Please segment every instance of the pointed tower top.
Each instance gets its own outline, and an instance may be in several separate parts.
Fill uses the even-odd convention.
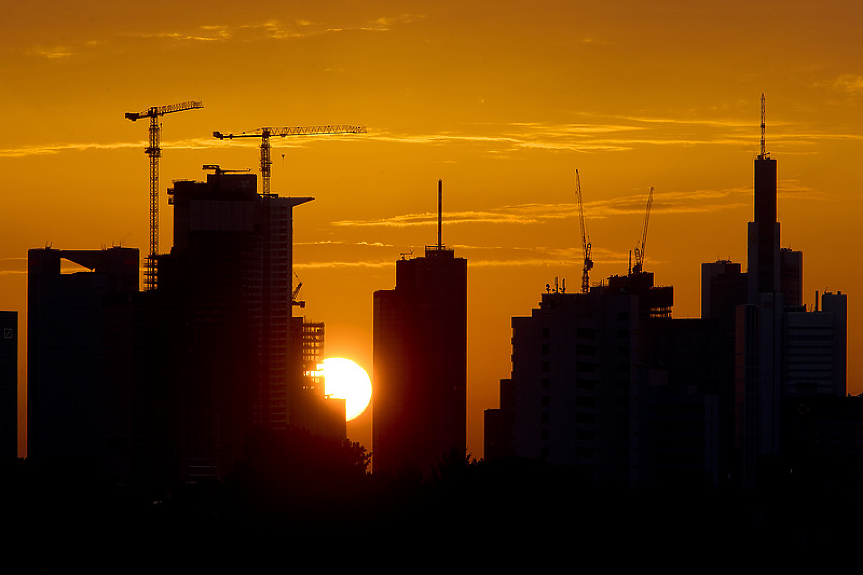
[[[765,96],[762,92],[761,101],[761,138],[760,153],[758,157],[759,160],[769,159],[769,152],[766,151],[766,142],[765,138],[766,126],[766,101]]]

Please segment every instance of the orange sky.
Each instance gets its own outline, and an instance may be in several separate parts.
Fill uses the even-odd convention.
[[[295,270],[303,283],[306,317],[327,323],[327,355],[350,357],[371,371],[372,291],[392,288],[398,255],[436,242],[436,184],[443,178],[445,218],[443,240],[469,261],[468,448],[475,457],[482,455],[482,410],[498,406],[498,382],[510,373],[510,317],[528,314],[554,276],[566,277],[570,292],[579,289],[582,257],[574,201],[574,169],[579,169],[595,263],[591,281],[626,272],[629,253],[639,239],[648,188],[656,187],[646,251],[646,270],[656,272],[657,283],[675,285],[674,317],[697,317],[700,312],[700,263],[726,257],[746,264],[746,222],[751,219],[752,163],[759,149],[760,95],[767,95],[767,148],[778,162],[782,245],[804,251],[804,298],[811,306],[816,289],[849,292],[849,392],[863,393],[863,366],[855,354],[861,337],[857,299],[863,280],[852,249],[861,206],[860,159],[863,147],[863,40],[859,34],[863,6],[851,1],[674,2],[460,1],[128,2],[39,0],[7,6],[0,27],[0,169],[5,185],[0,201],[0,309],[20,311],[22,351],[25,343],[27,248],[93,249],[113,244],[147,249],[148,197],[147,123],[126,121],[122,114],[194,99],[204,101],[204,109],[167,115],[163,123],[161,246],[171,246],[171,214],[163,193],[173,179],[202,179],[202,164],[258,170],[258,140],[219,141],[210,133],[250,131],[262,126],[300,126],[338,123],[368,126],[368,135],[274,139],[272,190],[282,195],[315,196],[315,202],[295,209]],[[348,433],[371,449],[368,418],[361,418]]]

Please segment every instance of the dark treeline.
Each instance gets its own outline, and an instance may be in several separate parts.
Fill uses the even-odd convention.
[[[15,526],[11,548],[30,552],[39,560],[64,565],[93,553],[133,554],[142,562],[169,549],[184,555],[196,548],[212,561],[223,551],[257,548],[261,555],[317,549],[335,541],[364,548],[387,545],[446,554],[460,548],[489,546],[490,557],[507,550],[519,553],[538,545],[557,555],[574,544],[584,550],[650,549],[656,546],[712,547],[717,544],[733,544],[739,547],[792,546],[798,549],[850,542],[856,533],[848,528],[863,510],[855,484],[842,468],[833,472],[850,480],[839,483],[787,477],[761,489],[743,490],[691,486],[657,489],[635,489],[590,484],[577,469],[554,467],[532,460],[476,461],[465,454],[451,453],[426,475],[410,469],[386,475],[368,473],[370,455],[360,444],[319,438],[299,429],[279,431],[262,430],[248,438],[242,458],[226,480],[179,487],[116,485],[103,480],[89,461],[39,467],[25,460],[6,463],[2,471],[4,523]]]

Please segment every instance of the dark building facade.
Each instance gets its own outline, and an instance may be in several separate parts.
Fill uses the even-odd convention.
[[[108,406],[118,412],[128,407],[138,375],[134,369],[134,362],[118,366],[119,356],[115,355],[120,341],[132,335],[132,324],[117,324],[116,309],[138,293],[139,259],[138,249],[115,247],[103,250],[81,250],[31,249],[28,255],[28,457],[38,461],[84,461],[102,465],[106,448],[110,443],[110,426],[105,416]],[[65,259],[90,271],[61,272],[61,264]]]
[[[772,468],[772,462],[788,456],[791,446],[785,444],[786,399],[801,395],[843,397],[846,392],[847,302],[845,294],[824,294],[810,311],[803,304],[803,252],[780,247],[780,226],[777,216],[777,162],[764,152],[762,140],[762,152],[754,162],[754,221],[748,223],[748,264],[746,274],[741,274],[729,261],[703,265],[702,290],[702,315],[718,318],[724,327],[734,324],[735,445],[738,459],[734,474],[743,485],[754,486],[759,482],[759,468],[766,460]],[[746,277],[747,293],[744,301],[739,294],[741,277]],[[720,368],[726,372],[733,361],[724,356]]]
[[[293,424],[341,438],[345,436],[344,405],[324,400],[323,390],[310,384],[308,364],[322,354],[323,328],[292,317],[292,208],[312,200],[257,194],[255,175],[232,173],[216,169],[204,182],[185,180],[175,182],[168,201],[174,207],[174,244],[170,253],[158,256],[155,289],[140,293],[138,286],[140,267],[138,250],[129,248],[86,251],[30,250],[28,296],[29,454],[33,459],[95,461],[104,474],[118,481],[192,483],[211,478],[224,478],[233,468],[248,434],[256,427],[283,429]],[[61,274],[62,260],[73,262],[87,270]],[[335,405],[336,410],[320,408],[319,404]]]
[[[12,460],[17,457],[18,415],[18,312],[12,311],[0,311],[0,460]]]
[[[373,460],[374,472],[390,472],[411,467],[425,472],[454,449],[463,454],[466,448],[467,285],[467,264],[465,259],[454,257],[453,250],[439,245],[426,248],[424,257],[398,260],[396,264],[396,289],[375,291],[373,300],[374,306]]]
[[[672,287],[653,288],[653,274],[639,272],[627,282],[626,276],[612,276],[605,285],[592,288],[589,293],[570,294],[549,290],[529,317],[512,317],[512,375],[500,383],[500,409],[485,412],[487,456],[527,458],[577,469],[583,479],[599,484],[623,486],[653,486],[692,481],[701,484],[717,484],[721,465],[719,427],[721,412],[714,379],[707,376],[712,361],[703,342],[718,332],[714,323],[671,319]]]
[[[588,479],[600,482],[629,485],[633,452],[633,414],[631,407],[638,380],[638,297],[630,294],[606,294],[599,286],[587,294],[551,292],[544,294],[538,308],[533,310],[530,317],[512,317],[512,372],[509,379],[501,380],[500,451],[503,455],[542,460],[552,464],[578,467]]]
[[[257,194],[255,174],[230,173],[217,168],[205,181],[176,181],[169,193],[174,212],[174,244],[170,253],[158,258],[157,304],[161,332],[167,334],[161,358],[162,380],[170,383],[165,389],[171,408],[168,424],[173,444],[173,464],[182,481],[193,482],[210,477],[223,477],[231,470],[240,452],[244,438],[256,426],[281,429],[289,424],[290,347],[292,304],[292,208],[312,200],[308,197],[294,198]]]

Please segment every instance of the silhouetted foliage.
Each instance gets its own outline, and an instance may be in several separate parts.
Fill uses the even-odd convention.
[[[259,429],[247,438],[242,456],[228,480],[229,510],[234,516],[253,521],[283,521],[300,522],[305,526],[323,527],[360,512],[368,480],[367,470],[370,458],[364,447],[355,442],[339,441],[315,435],[305,430],[291,427],[285,430]]]

